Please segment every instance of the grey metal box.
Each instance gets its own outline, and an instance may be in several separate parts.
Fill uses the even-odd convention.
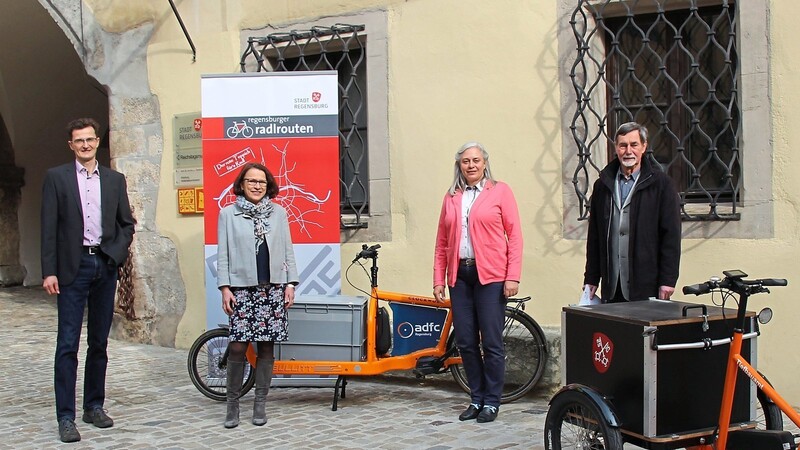
[[[343,361],[361,361],[364,357],[366,348],[367,298],[338,295],[307,295],[297,297],[289,312],[289,340],[276,343],[275,359]]]
[[[361,359],[360,353],[353,353],[349,347],[362,348],[365,341],[367,299],[363,297],[347,296],[301,296],[296,298],[294,305],[289,309],[288,316],[289,339],[280,343],[281,347],[307,346],[308,351],[299,349],[293,352],[309,360],[319,359],[357,361]],[[336,358],[330,358],[326,356],[327,351],[333,352]],[[277,359],[292,359],[283,357]]]
[[[299,360],[358,361],[363,360],[366,354],[366,322],[367,298],[354,296],[298,296],[288,313],[289,339],[275,344],[275,360]],[[273,378],[272,385],[281,387],[292,386],[333,386],[337,376],[322,376],[310,375],[277,375]]]

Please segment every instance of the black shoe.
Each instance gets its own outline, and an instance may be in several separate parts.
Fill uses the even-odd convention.
[[[474,404],[470,404],[468,408],[464,412],[459,415],[459,420],[461,421],[472,420],[477,418],[482,409]]]
[[[477,417],[477,422],[482,423],[491,422],[495,420],[498,414],[498,408],[493,406],[485,406],[480,412]]]
[[[77,442],[81,440],[81,436],[76,427],[74,420],[67,418],[59,420],[59,430],[60,440],[65,443]]]
[[[84,411],[82,418],[83,422],[92,424],[96,427],[101,428],[105,428],[112,427],[114,422],[105,412],[102,408],[94,408]]]

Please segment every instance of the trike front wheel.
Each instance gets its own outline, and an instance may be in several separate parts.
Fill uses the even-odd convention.
[[[763,430],[782,430],[784,429],[782,412],[779,407],[775,404],[760,390],[757,390],[757,396],[758,402],[756,412],[756,429]]]
[[[568,391],[558,394],[552,401],[545,422],[545,449],[550,450],[575,449],[610,450],[621,450],[623,445],[621,433],[619,429],[608,424],[597,406],[580,392]]]
[[[214,400],[225,401],[227,390],[227,362],[228,330],[224,328],[216,328],[205,332],[195,341],[189,351],[187,363],[190,378],[195,387],[204,395]],[[250,390],[256,381],[251,366],[247,363],[245,367],[244,380],[241,392],[241,397]]]
[[[521,311],[506,307],[505,314],[505,324],[503,334],[503,339],[505,351],[505,370],[503,391],[501,397],[501,403],[509,403],[522,397],[530,391],[540,379],[544,371],[547,356],[546,351],[546,342],[542,330],[531,317]],[[467,392],[471,392],[463,365],[451,365],[450,371],[459,386]],[[448,347],[455,345],[454,340],[454,335],[451,335]]]

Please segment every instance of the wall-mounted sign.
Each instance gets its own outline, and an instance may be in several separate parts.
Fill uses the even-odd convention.
[[[202,147],[197,147],[195,148],[175,148],[175,169],[184,168],[202,168]]]
[[[200,112],[180,114],[174,116],[174,126],[173,128],[175,148],[199,148],[202,146],[201,137],[202,121]]]
[[[178,212],[181,214],[202,214],[204,211],[204,203],[203,188],[199,187],[193,188],[178,188]]]
[[[175,188],[194,187],[202,186],[203,182],[203,173],[202,168],[189,168],[185,169],[175,169],[175,178],[174,182]]]
[[[174,161],[175,174],[174,183],[174,188],[202,186],[202,120],[200,112],[175,115],[173,121]]]

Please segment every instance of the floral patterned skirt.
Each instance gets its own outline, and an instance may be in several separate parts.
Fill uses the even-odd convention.
[[[229,317],[230,327],[230,340],[237,342],[279,341],[288,340],[288,312],[285,307],[284,299],[285,285],[279,284],[270,284],[240,288],[230,288],[236,301],[233,307],[233,314]]]

